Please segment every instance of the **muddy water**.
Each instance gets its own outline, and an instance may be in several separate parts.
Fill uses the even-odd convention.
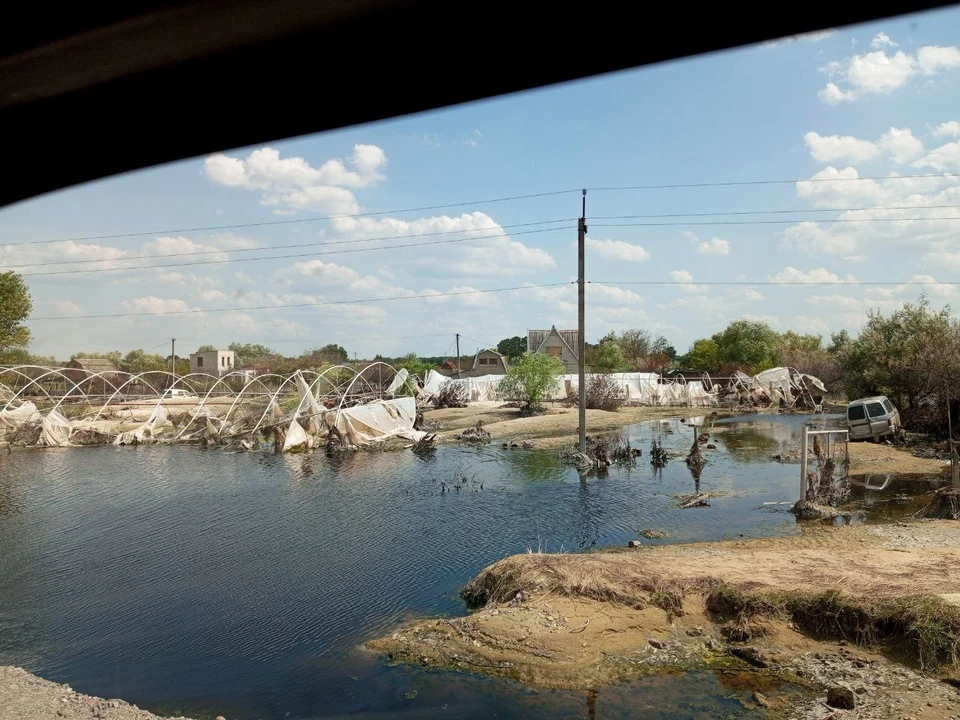
[[[694,492],[698,483],[680,459],[655,473],[644,455],[633,468],[614,468],[606,477],[583,479],[549,455],[497,448],[442,447],[426,460],[409,453],[357,454],[330,461],[322,456],[243,455],[181,447],[97,448],[17,452],[0,456],[0,664],[16,664],[87,693],[124,698],[151,709],[246,718],[306,718],[349,715],[430,717],[619,716],[704,717],[740,713],[751,688],[723,673],[689,673],[641,679],[596,693],[537,692],[502,681],[388,665],[357,646],[414,616],[464,613],[456,591],[484,566],[505,555],[535,549],[575,551],[626,542],[648,527],[667,531],[670,542],[795,532],[795,520],[772,503],[794,500],[799,468],[770,461],[769,456],[797,442],[799,421],[757,417],[706,429],[717,446],[699,480],[699,490],[718,493],[710,508],[678,510],[674,494]],[[655,433],[673,450],[686,451],[694,431],[675,422],[631,427],[627,434],[646,454]],[[866,513],[896,513],[881,491],[864,490]]]

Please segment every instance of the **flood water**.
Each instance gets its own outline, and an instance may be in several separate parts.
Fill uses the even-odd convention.
[[[798,493],[799,466],[774,462],[770,456],[797,446],[803,417],[757,416],[703,426],[717,447],[697,482],[680,458],[654,472],[646,456],[655,435],[670,449],[686,454],[694,431],[678,422],[638,424],[625,432],[644,453],[634,468],[612,468],[606,476],[583,479],[550,454],[496,447],[442,447],[426,459],[408,452],[351,454],[346,456],[238,454],[187,447],[107,447],[16,451],[0,456],[0,664],[14,664],[87,693],[124,699],[159,712],[243,718],[400,717],[698,717],[748,713],[739,701],[753,689],[728,673],[696,672],[643,678],[594,693],[541,691],[471,675],[392,666],[358,646],[413,617],[466,612],[456,593],[467,580],[496,559],[525,550],[574,551],[626,543],[647,527],[668,532],[671,542],[796,533],[796,522],[785,509]],[[891,521],[928,485],[867,480],[853,494],[863,507],[857,519]],[[709,508],[678,509],[675,495],[698,490],[717,494]]]

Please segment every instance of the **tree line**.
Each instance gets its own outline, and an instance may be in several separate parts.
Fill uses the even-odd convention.
[[[960,410],[960,320],[952,316],[948,306],[935,311],[924,294],[915,302],[908,302],[887,316],[877,310],[867,312],[864,325],[855,337],[845,330],[832,334],[827,342],[821,335],[778,332],[762,321],[735,320],[712,336],[694,340],[686,354],[679,355],[666,338],[639,328],[606,335],[596,343],[588,343],[585,361],[592,372],[645,371],[659,372],[682,369],[723,377],[739,371],[751,374],[782,364],[819,377],[837,395],[848,399],[876,394],[888,395],[915,424],[937,428],[946,427],[947,409]],[[28,287],[18,272],[0,272],[0,365],[34,364],[48,366],[60,365],[55,359],[29,353],[31,334],[26,322],[33,307]],[[262,344],[230,343],[237,368],[253,365],[261,372],[290,373],[298,369],[326,367],[349,362],[348,350],[333,342],[289,357]],[[171,357],[138,349],[127,352],[76,353],[71,357],[107,357],[118,369],[133,373],[169,369]],[[450,359],[409,354],[394,358],[375,357],[419,375]],[[526,353],[526,337],[514,336],[498,342],[497,350],[514,362]],[[189,372],[189,361],[178,356],[176,369],[180,375]],[[472,367],[472,356],[460,358],[464,369]],[[213,346],[204,345],[197,351],[214,350]]]

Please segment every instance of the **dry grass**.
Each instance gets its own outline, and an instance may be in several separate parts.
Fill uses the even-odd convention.
[[[886,644],[902,650],[919,663],[922,669],[928,670],[943,666],[956,666],[960,652],[960,609],[937,597],[925,596],[865,598],[852,596],[833,589],[818,593],[747,588],[721,584],[707,594],[706,608],[717,616],[734,618],[738,626],[744,626],[757,617],[789,617],[799,628],[819,636],[843,638],[861,644]]]
[[[930,501],[925,508],[918,513],[920,517],[931,519],[942,519],[955,520],[960,519],[960,489],[950,486],[942,488],[934,492]]]
[[[673,616],[683,616],[683,601],[692,591],[702,591],[716,584],[712,581],[669,580],[646,572],[636,563],[609,563],[609,553],[594,555],[567,555],[531,554],[506,558],[485,569],[462,589],[461,595],[471,608],[500,604],[514,599],[518,592],[586,599],[615,603],[638,609],[653,605]]]

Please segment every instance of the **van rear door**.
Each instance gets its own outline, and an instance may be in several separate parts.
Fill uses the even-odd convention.
[[[866,403],[866,408],[870,423],[871,434],[875,436],[880,436],[886,434],[890,431],[889,415],[881,402],[877,401]]]
[[[847,411],[847,422],[852,438],[859,438],[870,437],[872,433],[864,404],[860,403],[855,403],[848,406]]]

